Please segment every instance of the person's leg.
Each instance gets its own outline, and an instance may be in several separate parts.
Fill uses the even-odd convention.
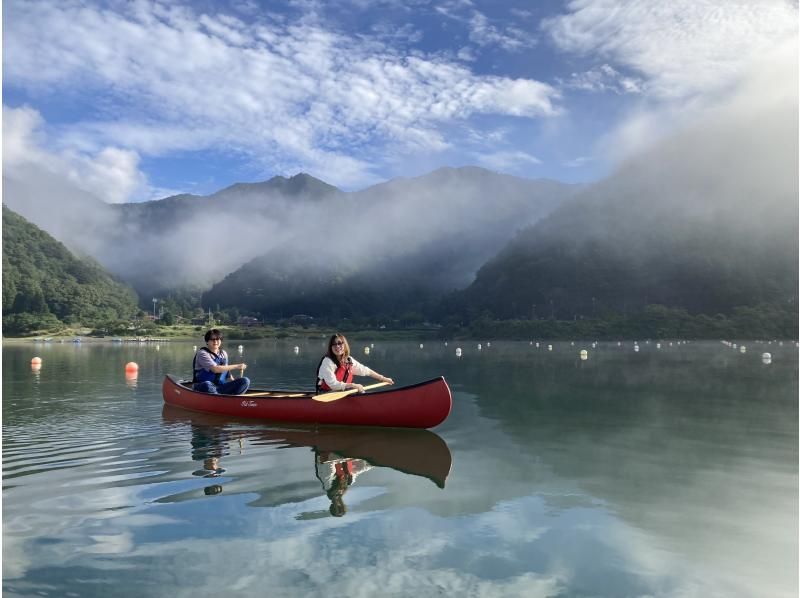
[[[237,395],[244,394],[250,386],[249,378],[245,377],[240,377],[240,378],[224,383],[218,387],[218,391],[223,394]]]
[[[208,381],[203,381],[205,382],[195,383],[193,389],[196,391],[203,392],[211,394],[218,394],[217,388],[212,382]]]

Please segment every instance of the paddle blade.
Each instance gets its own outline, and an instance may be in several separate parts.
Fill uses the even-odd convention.
[[[338,400],[357,393],[357,389],[349,389],[351,390],[330,392],[313,396],[313,399],[320,402],[329,402]],[[369,390],[387,385],[387,382],[381,382],[365,386],[363,390]]]

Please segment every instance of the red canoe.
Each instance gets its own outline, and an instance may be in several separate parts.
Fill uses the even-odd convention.
[[[235,417],[255,418],[280,422],[296,422],[320,424],[377,426],[416,428],[431,428],[443,422],[449,415],[452,405],[451,392],[444,378],[440,377],[414,385],[351,395],[331,402],[321,402],[314,399],[314,393],[305,391],[271,391],[251,389],[244,395],[215,395],[193,391],[190,386],[171,375],[166,375],[162,387],[163,397],[166,404],[194,411],[213,413]]]

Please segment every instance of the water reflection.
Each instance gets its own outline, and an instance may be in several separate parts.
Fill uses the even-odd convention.
[[[298,515],[297,519],[314,519],[327,514],[340,518],[348,511],[343,497],[359,476],[374,468],[387,468],[406,474],[427,478],[442,490],[452,467],[452,456],[446,443],[438,434],[425,430],[349,427],[302,427],[289,429],[253,426],[252,422],[245,423],[220,416],[190,412],[165,405],[161,416],[166,422],[190,425],[191,431],[191,459],[197,466],[191,475],[206,478],[223,478],[240,481],[235,470],[225,468],[223,462],[231,453],[231,442],[238,442],[240,453],[244,451],[245,441],[253,447],[266,446],[277,449],[310,448],[314,459],[308,463],[308,477],[314,476],[331,503],[327,512],[309,512]],[[301,498],[296,487],[276,502],[275,496],[283,496],[272,486],[264,488],[263,480],[257,481],[260,497],[249,506],[273,506]],[[204,487],[204,495],[217,495],[223,492],[223,482],[219,480],[214,484]],[[173,496],[170,500],[183,500],[189,496]],[[239,492],[253,488],[242,489],[239,483]]]
[[[347,507],[344,501],[344,495],[358,476],[372,468],[368,462],[362,459],[356,459],[346,458],[335,453],[322,453],[315,451],[315,465],[316,475],[331,503],[329,510],[330,514],[335,517],[340,517],[346,515]]]

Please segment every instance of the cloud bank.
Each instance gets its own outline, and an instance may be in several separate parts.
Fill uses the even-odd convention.
[[[189,6],[144,1],[103,7],[68,2],[51,4],[22,0],[7,4],[4,47],[6,79],[36,95],[66,94],[80,98],[92,97],[92,117],[57,126],[60,144],[96,156],[108,146],[120,146],[131,152],[156,156],[174,152],[210,149],[242,153],[272,172],[307,170],[324,179],[343,186],[378,182],[371,160],[387,152],[441,152],[450,146],[439,126],[481,114],[535,118],[556,115],[558,93],[551,85],[531,79],[475,74],[462,65],[434,55],[401,52],[376,38],[354,37],[326,29],[313,18],[287,23],[267,17],[248,23],[231,14],[200,13]]]

